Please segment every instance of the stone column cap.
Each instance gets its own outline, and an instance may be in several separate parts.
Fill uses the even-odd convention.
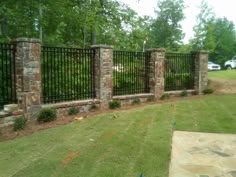
[[[111,49],[115,48],[111,45],[97,44],[99,45],[92,45],[89,47],[94,48],[100,48]]]
[[[19,38],[14,39],[10,42],[22,42],[35,43],[41,43],[40,39],[32,38],[21,37]]]
[[[149,48],[151,49],[146,49],[145,52],[165,52],[167,50],[164,48]]]

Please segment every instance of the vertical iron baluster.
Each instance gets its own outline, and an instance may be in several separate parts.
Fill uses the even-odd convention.
[[[80,77],[81,71],[80,65],[82,61],[83,60],[81,56],[81,51],[82,53],[81,48],[78,52],[79,57],[79,61],[77,63],[77,67],[78,73],[76,79],[77,77],[77,98],[80,99],[80,87],[81,81]]]
[[[85,77],[86,79],[86,83],[84,88],[83,89],[85,98],[88,98],[88,94],[87,94],[89,82],[88,73],[89,75],[88,70],[88,58],[87,53],[85,48],[85,52],[84,50],[86,59],[85,62],[85,67],[84,65],[85,69],[86,73],[85,71],[86,75]]]
[[[10,43],[8,46],[9,50],[10,48],[9,53],[9,90],[10,88],[9,93],[9,101],[11,104],[13,99],[12,88],[12,72],[13,74],[12,65],[12,50],[13,52],[12,46]]]
[[[69,50],[69,56],[68,60],[69,64],[69,80],[70,94],[70,99],[68,100],[73,100],[73,89],[72,85],[73,75],[73,69],[72,65],[73,57],[72,56],[73,50],[71,47]]]
[[[82,73],[83,73],[82,67],[84,63],[83,49],[82,48],[80,54],[81,52],[81,62],[79,66],[80,70],[79,68],[80,71],[79,76],[79,94],[80,100],[82,98],[82,94],[83,82],[84,82],[82,77]]]
[[[75,98],[78,99],[78,87],[77,83],[78,73],[78,61],[80,60],[79,55],[79,50],[78,48],[75,52],[76,59],[75,59],[74,63],[75,67],[74,65],[75,69],[74,82],[75,95]]]
[[[14,44],[12,44],[12,61],[11,59],[12,63],[12,78],[11,76],[12,80],[12,89],[11,87],[13,99],[12,101],[15,103],[16,103],[16,80],[15,65],[15,59],[16,45]]]
[[[2,60],[1,64],[2,62],[2,83],[1,81],[2,85],[2,97],[3,101],[2,99],[2,105],[6,104],[5,103],[5,94],[6,96],[5,90],[5,86],[6,88],[5,83],[5,78],[4,80],[5,73],[4,60],[5,60],[4,49],[4,44],[2,44],[1,47]]]
[[[62,66],[63,68],[62,60],[63,56],[62,58],[62,48],[60,48],[59,56],[58,69],[60,74],[59,79],[58,88],[59,86],[59,93],[58,98],[60,101],[60,95],[64,94],[62,92],[63,88],[63,84],[62,80],[63,76],[63,70]]]
[[[8,65],[9,59],[7,55],[7,44],[5,44],[4,50],[4,54],[6,59],[5,63],[6,75],[6,81],[5,79],[6,83],[6,94],[5,105],[9,100],[9,63]]]
[[[88,72],[87,67],[87,58],[86,49],[84,49],[85,63],[84,64],[85,74],[86,72],[85,77],[85,84],[83,88],[83,97],[86,98],[87,98],[87,94],[86,94],[85,90],[88,84],[88,80],[87,73]]]
[[[65,72],[66,76],[66,97],[65,101],[68,101],[70,96],[69,93],[70,88],[69,87],[69,73],[68,75],[69,70],[68,67],[69,69],[68,60],[69,56],[68,55],[68,48],[65,48],[65,55],[66,63],[65,61],[66,65],[66,74]]]
[[[60,100],[63,101],[65,101],[66,97],[66,69],[65,60],[66,62],[65,57],[65,52],[64,54],[65,50],[64,48],[60,49],[62,50],[62,54],[61,52],[62,58],[62,64],[63,78],[63,84],[62,88],[63,86],[61,97],[60,95]]]

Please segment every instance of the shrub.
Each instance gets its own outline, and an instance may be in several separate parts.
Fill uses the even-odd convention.
[[[112,109],[113,109],[121,107],[121,102],[118,100],[113,100],[109,102],[109,108]]]
[[[57,118],[57,114],[55,109],[49,108],[45,108],[41,109],[41,110],[39,114],[37,119],[38,121],[39,122],[49,122],[55,120]]]
[[[138,98],[134,98],[132,102],[132,104],[140,104],[141,100]]]
[[[162,100],[171,98],[170,97],[170,95],[168,93],[164,93],[160,98]]]
[[[27,119],[23,116],[20,117],[14,120],[13,129],[15,131],[22,129],[24,129],[26,125]]]
[[[75,115],[79,113],[79,108],[78,108],[74,106],[70,108],[69,107],[68,114],[69,115]]]
[[[180,97],[186,97],[188,94],[186,90],[185,90],[180,93]]]
[[[173,73],[167,73],[165,77],[165,91],[170,91],[184,89],[184,88],[187,89],[191,89],[192,87],[191,75],[187,74],[185,75],[179,74],[177,73],[173,75]]]
[[[215,91],[214,90],[210,88],[207,88],[203,90],[202,93],[205,94],[211,94]]]
[[[154,96],[149,96],[147,99],[147,101],[154,101],[155,100]]]

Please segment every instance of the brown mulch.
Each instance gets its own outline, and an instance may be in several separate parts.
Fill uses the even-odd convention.
[[[145,105],[158,104],[169,102],[172,102],[181,100],[185,100],[196,99],[204,96],[195,95],[197,96],[190,96],[183,98],[185,99],[178,97],[171,97],[170,99],[166,100],[161,100],[150,102],[145,102],[140,104],[134,105],[121,106],[123,107],[118,109],[112,110],[109,109],[105,110],[99,110],[91,112],[83,113],[78,114],[80,115],[72,116],[67,115],[65,116],[60,116],[54,121],[46,123],[39,123],[36,121],[31,121],[27,122],[26,126],[23,130],[13,131],[13,127],[12,126],[8,126],[3,128],[0,128],[0,142],[8,140],[11,140],[20,137],[32,134],[32,133],[46,129],[55,127],[59,125],[64,125],[74,121],[76,120],[74,118],[79,116],[82,117],[88,117],[88,118],[95,115],[106,113],[110,113],[119,110],[125,110],[133,108],[145,106]]]

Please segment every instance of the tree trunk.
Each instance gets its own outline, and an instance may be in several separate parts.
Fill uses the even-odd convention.
[[[40,18],[39,25],[39,37],[42,43],[43,38],[43,34],[42,21],[42,5],[41,0],[39,0],[39,14]]]
[[[91,33],[91,45],[95,45],[96,43],[96,33],[94,29]]]

